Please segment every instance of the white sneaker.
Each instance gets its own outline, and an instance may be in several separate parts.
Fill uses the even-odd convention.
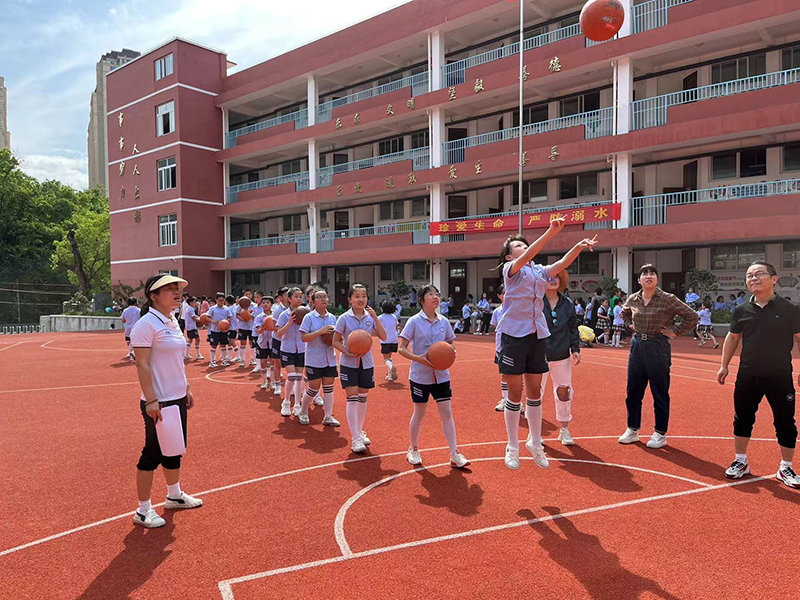
[[[570,446],[574,445],[574,441],[567,427],[561,427],[558,438],[561,443],[566,446]]]
[[[146,528],[156,528],[163,527],[166,523],[162,517],[158,515],[155,509],[151,508],[146,515],[143,515],[137,511],[134,516],[133,521],[134,525],[139,525]]]
[[[385,381],[389,382],[393,381],[390,373],[387,373],[386,377],[385,375]]]
[[[295,417],[300,417],[302,409],[301,405],[299,403],[295,402],[292,412]]]
[[[748,462],[742,462],[737,459],[726,469],[725,474],[727,478],[738,479],[750,473],[750,468]]]
[[[209,364],[209,368],[216,368],[218,367],[218,363],[217,362],[212,360]]]
[[[240,358],[238,356],[234,356],[231,360],[230,362],[232,363],[236,363],[240,361]]]
[[[776,476],[778,480],[782,482],[788,487],[796,489],[800,489],[800,479],[791,466],[783,466],[778,471]]]
[[[250,365],[253,366],[258,367],[257,363],[255,359],[251,359]]]
[[[625,432],[619,437],[618,442],[621,444],[629,444],[641,441],[640,440],[638,431],[631,428],[627,428]]]
[[[529,439],[526,443],[526,447],[533,458],[535,463],[542,468],[549,468],[549,462],[541,445],[535,445],[532,440]]]
[[[184,357],[184,361],[188,361],[192,359],[191,358],[189,354],[186,354]]]
[[[196,360],[204,360],[204,356],[202,354],[198,354],[197,353]]]
[[[371,444],[371,440],[368,437],[365,431],[362,430],[361,435],[361,439],[366,446],[368,446]]]
[[[464,455],[459,453],[451,456],[450,462],[450,466],[456,468],[464,468],[470,465],[470,461],[463,456]]]
[[[285,417],[289,417],[292,413],[291,409],[291,405],[289,401],[283,401],[281,407],[281,415]]]
[[[313,404],[316,406],[323,406],[324,404],[323,400],[320,396],[316,396],[313,401]]]
[[[655,449],[661,448],[667,445],[667,441],[666,436],[657,432],[654,432],[651,438],[646,445],[648,448]]]
[[[230,366],[231,363],[226,359],[223,359],[221,363],[222,366],[225,367]]]
[[[273,382],[272,385],[272,390],[273,394],[279,395],[280,393],[280,384],[275,382]]]
[[[519,449],[507,446],[505,452],[505,463],[508,468],[515,470],[519,468]]]
[[[301,412],[298,417],[300,425],[309,425],[310,423],[309,415],[307,413],[303,413]]]
[[[339,427],[341,423],[332,416],[328,417],[325,417],[322,422],[323,426]]]
[[[358,439],[353,440],[351,445],[351,449],[353,453],[361,453],[367,450],[367,448],[361,438],[356,438]]]
[[[393,381],[398,379],[397,369],[396,366],[393,366],[391,370],[391,377]]]
[[[261,384],[260,389],[265,390],[266,390],[270,389],[271,385],[269,382],[265,382]]]
[[[418,465],[422,464],[422,460],[418,448],[410,447],[407,453],[406,457],[408,462],[413,465]]]
[[[505,403],[505,399],[501,399],[495,407],[494,410],[498,412],[504,412]]]
[[[199,508],[203,503],[202,499],[193,497],[181,491],[181,497],[178,499],[172,499],[167,497],[163,507],[166,509],[188,509]]]

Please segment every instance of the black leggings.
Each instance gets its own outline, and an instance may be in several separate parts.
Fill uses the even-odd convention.
[[[155,471],[159,465],[166,469],[179,469],[181,464],[181,456],[175,456],[167,457],[162,455],[156,432],[155,421],[145,412],[146,401],[140,401],[140,407],[145,427],[145,444],[136,468],[141,471]],[[187,440],[187,412],[186,397],[180,399],[160,403],[160,408],[175,405],[179,406],[185,445]]]
[[[797,430],[795,422],[795,392],[791,373],[782,376],[764,377],[757,377],[748,375],[740,371],[737,377],[734,393],[735,416],[734,421],[734,436],[750,438],[751,436],[757,410],[762,399],[765,395],[773,413],[773,421],[779,445],[786,448],[796,448]]]

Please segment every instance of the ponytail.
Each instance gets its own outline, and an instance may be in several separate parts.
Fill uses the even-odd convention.
[[[152,307],[151,292],[151,287],[160,279],[165,275],[161,273],[150,277],[145,284],[144,291],[145,301],[140,312],[140,318],[146,315]]]

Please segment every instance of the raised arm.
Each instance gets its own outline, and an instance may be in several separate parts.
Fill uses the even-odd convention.
[[[583,250],[587,248],[593,252],[593,247],[597,242],[597,234],[592,238],[586,238],[577,243],[571,250],[555,263],[549,266],[549,275],[552,277],[563,271],[571,265]]]
[[[542,250],[549,240],[553,238],[556,234],[562,230],[565,224],[565,218],[561,218],[552,220],[547,231],[528,247],[524,253],[514,261],[508,275],[514,275],[522,269],[527,264]]]

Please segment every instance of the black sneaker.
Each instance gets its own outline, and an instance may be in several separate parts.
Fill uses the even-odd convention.
[[[734,479],[738,479],[750,473],[749,463],[743,463],[739,460],[735,460],[725,472],[726,477]]]

